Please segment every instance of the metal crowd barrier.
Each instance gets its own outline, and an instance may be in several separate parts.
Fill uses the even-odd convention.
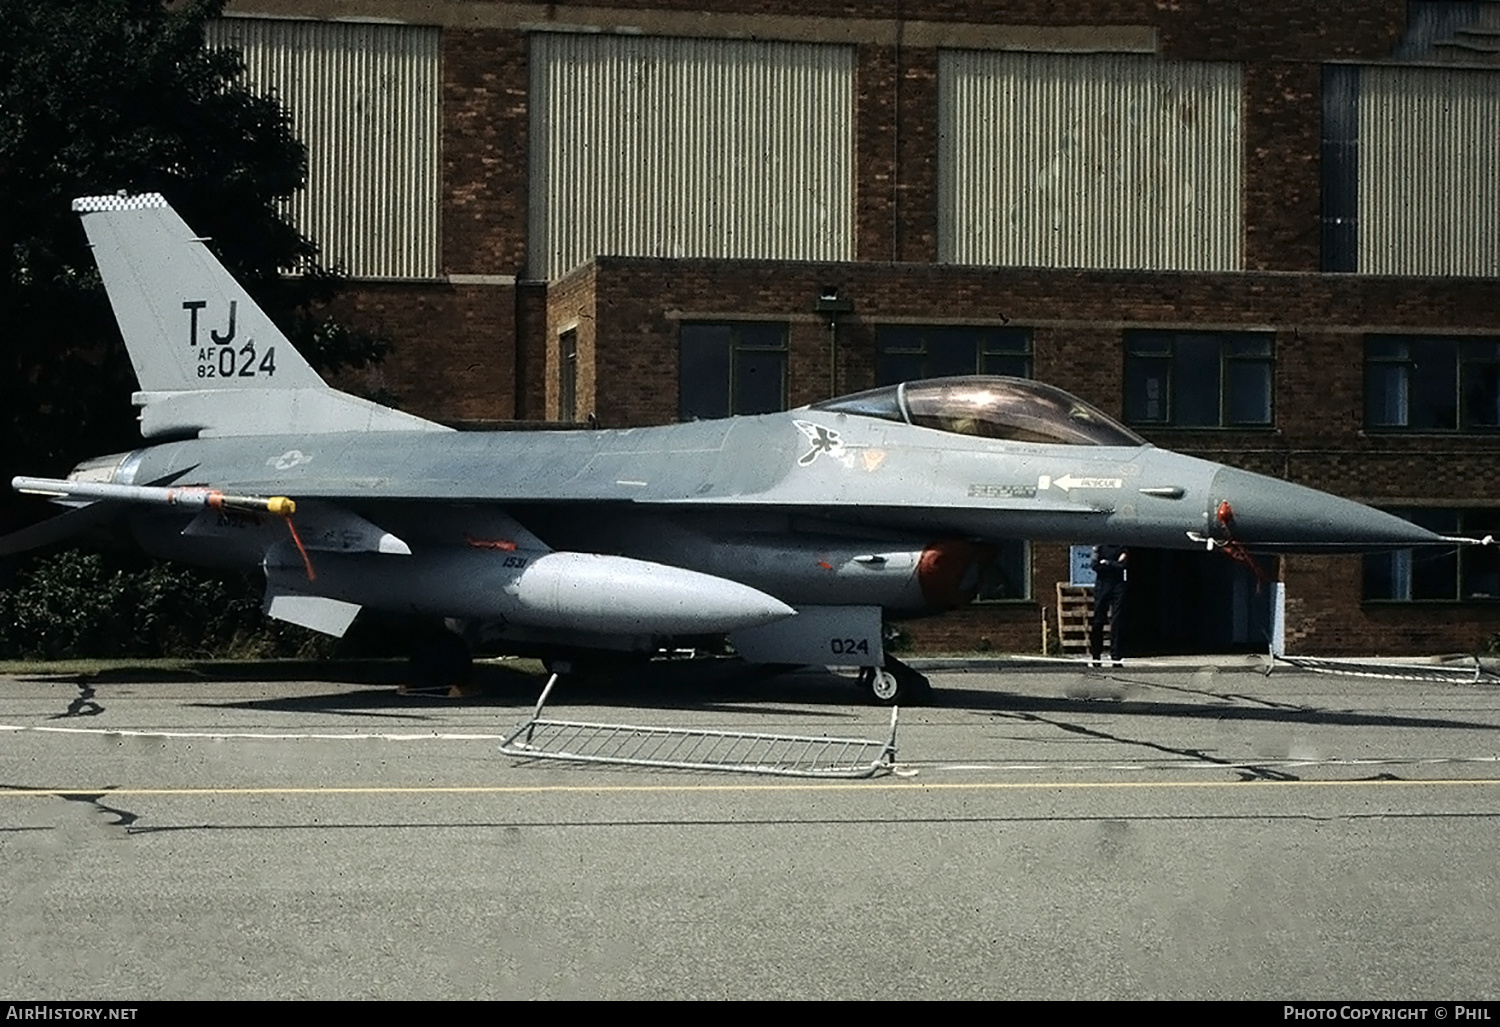
[[[517,727],[500,745],[500,752],[513,757],[669,769],[733,772],[799,777],[861,779],[892,771],[895,764],[898,709],[892,708],[889,735],[884,741],[820,736],[804,736],[579,722],[544,718],[543,712],[547,699],[559,676],[556,672],[549,679],[530,718]]]
[[[1500,683],[1500,675],[1485,667],[1478,656],[1473,656],[1474,666],[1458,665],[1446,666],[1435,664],[1417,665],[1382,662],[1378,663],[1308,657],[1277,656],[1272,663],[1283,663],[1310,672],[1391,680],[1457,683]]]

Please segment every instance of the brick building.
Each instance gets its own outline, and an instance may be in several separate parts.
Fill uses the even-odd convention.
[[[1250,7],[1207,0],[867,0],[629,0],[536,4],[459,0],[233,0],[212,41],[244,50],[251,82],[285,99],[310,150],[310,184],[295,216],[359,280],[345,313],[397,341],[379,381],[415,413],[449,421],[596,420],[612,428],[794,406],[901,378],[973,371],[1029,374],[1081,395],[1159,444],[1401,511],[1445,532],[1500,532],[1500,1],[1272,0]],[[1489,551],[1270,559],[1263,568],[1286,584],[1289,651],[1323,653],[1469,651],[1500,629],[1500,561]],[[1138,652],[1263,649],[1266,594],[1247,571],[1214,553],[1141,552],[1133,576],[1129,636]],[[1017,543],[1003,553],[985,602],[907,628],[926,647],[1036,651],[1055,582],[1068,580],[1067,548]]]

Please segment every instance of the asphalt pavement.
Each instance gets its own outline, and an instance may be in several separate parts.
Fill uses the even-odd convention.
[[[1161,998],[1447,1002],[1500,999],[1500,867],[1493,856],[1500,805],[1500,679],[1475,665],[1350,661],[1318,668],[1234,657],[1151,661],[1095,672],[1074,661],[928,662],[933,704],[899,710],[895,765],[867,780],[817,779],[518,758],[498,746],[532,714],[540,679],[488,664],[467,698],[407,694],[355,674],[206,669],[0,677],[0,863],[4,868],[0,979],[8,996],[56,1000],[554,998],[626,999]],[[655,664],[618,679],[559,683],[544,717],[686,730],[881,740],[891,712],[865,703],[851,680],[823,673],[762,674],[728,664]]]

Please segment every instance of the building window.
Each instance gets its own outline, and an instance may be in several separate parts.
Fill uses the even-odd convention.
[[[1125,415],[1129,423],[1178,427],[1263,427],[1272,424],[1273,337],[1271,333],[1202,333],[1141,331],[1126,333],[1125,386]]]
[[[783,323],[740,322],[684,323],[679,330],[679,420],[719,418],[737,414],[762,414],[786,409],[787,326]]]
[[[1367,600],[1406,602],[1437,601],[1500,601],[1500,554],[1494,546],[1464,546],[1439,550],[1407,549],[1364,556],[1363,598]],[[1500,533],[1500,509],[1405,509],[1392,512],[1439,534],[1474,537]]]
[[[1373,336],[1365,341],[1365,425],[1372,429],[1483,432],[1500,428],[1500,340],[1433,337]]]
[[[944,326],[880,326],[876,333],[877,348],[876,385],[886,385],[929,378],[980,373],[1018,377],[1031,377],[1031,331],[1023,328]]]
[[[570,329],[559,335],[559,420],[566,423],[573,423],[577,421],[577,373],[578,355],[576,330]]]
[[[1353,272],[1358,270],[1359,252],[1359,68],[1351,65],[1325,65],[1322,72],[1321,211],[1321,268],[1331,272]]]
[[[996,556],[981,569],[980,585],[975,602],[1004,602],[1030,599],[1031,590],[1031,547],[1028,541],[1010,540],[998,544]]]

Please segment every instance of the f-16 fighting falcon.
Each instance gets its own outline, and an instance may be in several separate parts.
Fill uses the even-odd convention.
[[[329,388],[160,194],[85,197],[75,200],[139,381],[141,448],[83,462],[64,480],[17,477],[13,488],[49,497],[71,510],[0,541],[0,556],[114,526],[156,557],[264,573],[267,615],[340,637],[363,608],[445,622],[451,629],[428,664],[456,679],[466,671],[471,644],[556,660],[728,641],[750,663],[855,666],[874,699],[888,703],[920,699],[926,680],[883,652],[883,623],[949,609],[971,600],[995,542],[1012,539],[1273,551],[1328,550],[1455,544],[1405,520],[1323,492],[1157,448],[1092,406],[1035,380],[979,376],[916,381],[831,399],[783,413],[620,430],[462,432]]]

